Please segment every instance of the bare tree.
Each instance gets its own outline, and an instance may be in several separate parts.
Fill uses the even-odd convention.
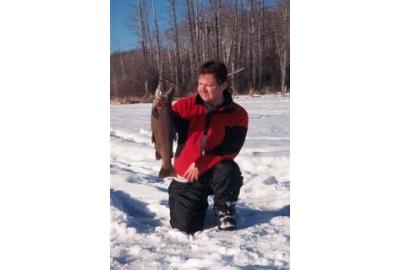
[[[144,83],[146,95],[150,95],[149,88],[149,82],[147,77],[148,69],[148,53],[146,33],[145,13],[145,9],[144,4],[142,0],[137,0],[137,6],[138,16],[140,31],[140,42],[142,47],[142,51],[145,64],[145,81]]]
[[[258,87],[260,88],[262,87],[263,67],[263,47],[265,46],[264,41],[263,41],[265,37],[264,32],[265,34],[265,29],[264,8],[264,1],[260,1],[259,12],[259,17],[260,23],[258,28],[257,35],[258,41],[257,39],[258,47],[258,72],[259,70],[258,77]]]
[[[286,94],[286,72],[289,60],[289,50],[290,46],[289,41],[289,29],[290,25],[289,16],[289,9],[290,7],[289,0],[279,0],[279,7],[274,14],[273,19],[273,25],[275,45],[279,60],[281,77],[280,82],[281,88],[280,90],[282,94]]]
[[[157,62],[157,68],[159,75],[159,79],[162,79],[163,77],[163,65],[161,51],[160,39],[158,23],[157,18],[156,8],[155,7],[154,0],[152,0],[153,12],[155,29],[156,33],[157,47],[157,58],[156,56]]]
[[[213,5],[214,15],[214,31],[212,41],[216,42],[215,43],[215,54],[214,52],[215,58],[220,60],[222,59],[221,54],[221,48],[220,50],[221,44],[221,39],[220,12],[221,5],[220,0],[210,0],[212,7]]]
[[[251,88],[255,90],[256,82],[256,66],[255,49],[256,45],[254,35],[255,37],[255,19],[254,4],[253,0],[248,0],[249,11],[250,25],[250,32],[249,53],[249,57],[250,57],[249,61],[251,68],[249,69],[251,74]]]
[[[231,76],[231,86],[235,93],[245,93],[252,89],[266,89],[285,93],[289,84],[290,48],[289,43],[289,0],[274,0],[275,5],[271,6],[263,0],[236,0],[232,1],[214,0],[168,0],[171,16],[170,25],[160,27],[159,10],[156,6],[156,1],[135,0],[133,5],[135,17],[130,19],[138,39],[139,48],[128,52],[117,52],[111,55],[110,68],[111,77],[110,84],[112,97],[141,96],[148,96],[156,86],[157,78],[165,77],[174,80],[177,85],[177,96],[183,96],[195,85],[196,70],[202,62],[214,58],[225,62],[230,72],[244,68],[245,72],[236,73]]]
[[[191,78],[194,74],[194,68],[196,61],[196,51],[195,40],[194,25],[195,23],[193,19],[193,2],[188,0],[186,0],[186,6],[187,16],[189,27],[190,35],[191,51],[189,64],[190,66],[189,70],[190,70],[189,78]]]
[[[181,55],[179,43],[178,32],[177,18],[176,5],[176,0],[170,0],[170,4],[173,17],[174,30],[174,34],[175,50],[177,61],[175,68],[176,66],[176,72],[175,74],[177,86],[176,92],[177,96],[181,96],[182,94],[182,86],[181,61]]]

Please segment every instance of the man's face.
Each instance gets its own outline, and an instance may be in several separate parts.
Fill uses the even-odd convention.
[[[225,82],[220,85],[218,84],[216,80],[212,74],[200,74],[199,76],[197,89],[200,96],[205,102],[216,105],[220,105],[223,101],[223,92],[226,87],[226,82]]]

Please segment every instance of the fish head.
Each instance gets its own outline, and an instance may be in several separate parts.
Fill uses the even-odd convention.
[[[164,99],[169,100],[167,101],[172,101],[172,99],[175,89],[175,84],[169,81],[165,80],[160,80],[158,84],[157,88],[155,92],[155,100]]]

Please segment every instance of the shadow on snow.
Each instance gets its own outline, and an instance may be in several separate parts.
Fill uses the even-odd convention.
[[[285,216],[286,217],[290,217],[290,204],[276,210],[257,210],[241,207],[239,205],[235,208],[238,214],[238,230],[244,229],[253,226],[264,223],[268,223],[275,217]]]
[[[249,227],[254,226],[259,224],[268,223],[275,217],[283,216],[290,217],[290,204],[276,210],[258,210],[247,208],[236,204],[237,222],[237,230],[241,230]],[[217,225],[217,222],[212,209],[212,205],[208,209],[206,215],[204,229],[208,229],[213,227]]]
[[[155,228],[161,225],[160,220],[155,218],[155,214],[148,209],[147,204],[132,197],[127,193],[118,190],[110,189],[110,195],[111,205],[115,207],[121,211],[127,214],[128,218],[128,227],[133,227],[140,233],[150,233],[154,232]]]

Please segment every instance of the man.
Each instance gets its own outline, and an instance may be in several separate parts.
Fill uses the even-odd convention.
[[[178,137],[178,143],[174,160],[174,166],[178,176],[169,186],[169,192],[170,222],[172,227],[188,233],[193,233],[203,228],[204,220],[208,205],[207,199],[209,195],[214,194],[214,211],[218,220],[218,229],[223,230],[236,230],[235,211],[235,205],[243,182],[243,178],[239,167],[233,160],[238,154],[245,140],[248,124],[248,115],[244,108],[233,102],[232,97],[228,90],[228,75],[226,66],[222,63],[215,61],[208,61],[202,65],[199,72],[198,81],[197,95],[181,99],[172,106],[172,117]]]

